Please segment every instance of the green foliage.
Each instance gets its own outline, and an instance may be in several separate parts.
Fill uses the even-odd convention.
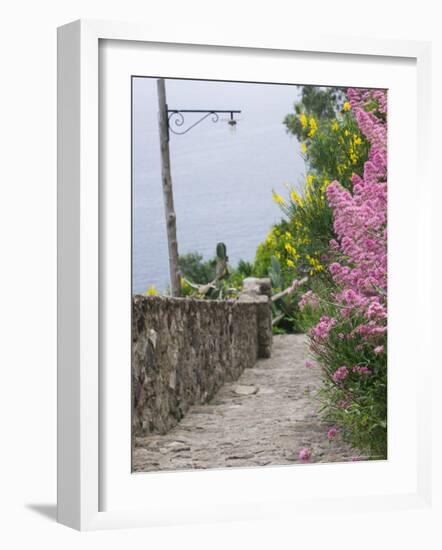
[[[307,132],[302,142],[306,161],[309,167],[309,173],[316,177],[319,182],[338,180],[347,189],[352,190],[352,173],[363,174],[364,163],[367,159],[369,146],[367,141],[360,131],[352,111],[342,111],[334,120],[319,120],[318,128],[313,137],[309,137]]]
[[[290,293],[285,295],[272,303],[272,317],[276,322],[273,326],[273,332],[276,334],[296,332],[301,332],[300,321],[301,315],[298,304],[300,294],[298,289],[293,289]],[[276,256],[271,256],[271,265],[268,271],[267,276],[271,279],[273,295],[288,288],[293,283],[287,281],[287,275],[285,274],[280,262]]]
[[[228,263],[227,246],[221,242],[216,245],[216,256],[208,260],[204,260],[202,255],[196,252],[186,254],[179,257],[179,263],[181,275],[181,288],[183,296],[191,296],[210,299],[222,299],[234,297],[242,287],[242,283],[245,278],[253,275],[253,264],[244,260],[240,260],[236,268],[232,268]]]
[[[279,260],[275,256],[271,256],[271,266],[269,270],[269,276],[271,280],[272,286],[275,290],[281,290],[283,285],[283,281],[281,271],[281,266]]]
[[[330,241],[335,238],[332,210],[328,204],[326,196],[326,189],[333,180],[339,180],[347,189],[352,190],[352,173],[362,173],[364,164],[368,156],[368,143],[360,131],[342,89],[304,86],[301,99],[294,107],[294,113],[288,114],[284,121],[289,132],[297,136],[301,144],[301,152],[306,164],[306,179],[300,183],[300,191],[289,189],[286,197],[273,192],[273,199],[280,207],[284,216],[281,222],[272,227],[265,241],[258,246],[253,270],[257,276],[269,276],[272,269],[272,256],[277,257],[281,267],[281,286],[288,287],[294,279],[300,279],[307,275],[310,279],[306,290],[314,288],[318,279],[321,284],[331,284],[331,278],[326,267],[331,261]],[[310,323],[305,314],[300,316],[288,314],[281,322],[293,326],[296,331]]]
[[[178,260],[180,272],[182,277],[195,284],[207,284],[215,278],[216,266],[216,259],[211,259],[205,262],[202,255],[196,252],[191,252],[183,255],[180,255]]]
[[[319,363],[323,372],[323,384],[318,395],[322,406],[321,411],[328,422],[338,425],[343,439],[373,459],[387,459],[387,334],[365,337],[355,334],[354,329],[366,320],[354,314],[346,318],[339,317],[330,305],[321,312],[340,320],[330,331],[325,346],[313,346],[315,358]],[[333,373],[343,365],[348,366],[349,373],[344,385],[333,381]],[[351,370],[354,365],[368,369],[368,373],[362,374]],[[375,353],[376,346],[382,346],[383,352]]]
[[[289,132],[296,136],[298,140],[302,139],[303,133],[303,128],[299,118],[303,111],[309,116],[311,115],[322,120],[334,118],[336,114],[342,107],[345,95],[343,89],[339,88],[308,86],[303,86],[301,92],[301,100],[294,105],[295,114],[289,114],[285,117],[284,122]]]
[[[227,259],[227,249],[225,243],[220,242],[220,243],[217,244],[216,249],[216,255],[218,259],[225,260]]]
[[[241,259],[238,264],[236,271],[239,274],[244,278],[251,277],[253,274],[253,264],[247,261]]]
[[[231,272],[228,263],[227,249],[225,243],[219,242],[216,247],[216,271],[215,278],[213,282],[215,286],[220,287],[220,282],[229,278]]]
[[[279,261],[280,265],[280,270],[281,282],[279,286],[285,288],[289,286],[293,279],[293,270],[291,266],[286,264],[289,257],[285,247],[285,236],[292,234],[290,230],[290,223],[286,220],[282,220],[279,224],[275,224],[270,230],[265,241],[258,245],[253,266],[253,275],[257,277],[270,277],[269,271],[271,268],[273,255]]]
[[[243,280],[249,277],[255,276],[254,272],[254,268],[253,264],[249,262],[244,260],[240,260],[236,268],[230,268],[229,284],[233,287],[238,289],[242,288]]]

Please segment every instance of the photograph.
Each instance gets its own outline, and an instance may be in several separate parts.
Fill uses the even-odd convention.
[[[131,79],[132,246],[131,339],[131,429],[132,473],[375,461],[388,459],[387,354],[387,159],[388,90],[329,85],[204,80],[135,75]]]

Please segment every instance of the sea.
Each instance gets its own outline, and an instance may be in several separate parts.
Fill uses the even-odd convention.
[[[265,238],[271,226],[282,218],[283,214],[272,198],[272,190],[286,197],[288,187],[299,188],[305,178],[303,161],[297,139],[286,131],[283,120],[299,97],[300,88],[293,85],[166,79],[166,93],[169,109],[224,110],[241,110],[240,115],[233,115],[238,123],[233,127],[228,124],[230,115],[221,115],[215,124],[210,116],[183,135],[170,134],[170,155],[179,253],[199,252],[206,260],[214,256],[217,242],[226,243],[230,265],[235,266],[240,259],[253,261],[257,247]],[[143,293],[153,284],[161,293],[169,286],[168,253],[162,190],[156,78],[136,77],[133,81],[133,133],[132,137],[133,169],[132,288],[134,294]],[[181,130],[195,123],[201,115],[186,114],[184,126],[171,128]]]

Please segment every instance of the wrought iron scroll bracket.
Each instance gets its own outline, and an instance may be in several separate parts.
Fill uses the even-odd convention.
[[[207,118],[211,117],[213,123],[219,122],[219,114],[226,113],[230,114],[230,120],[228,121],[230,125],[236,125],[236,121],[232,115],[241,113],[241,110],[198,110],[176,109],[169,109],[166,104],[168,135],[168,140],[170,135],[169,131],[177,135],[184,135]],[[202,114],[202,116],[185,129],[185,114]]]

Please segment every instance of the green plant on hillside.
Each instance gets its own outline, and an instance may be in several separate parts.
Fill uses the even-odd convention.
[[[283,119],[288,131],[297,137],[300,142],[303,138],[305,128],[300,120],[300,115],[305,112],[307,116],[312,116],[317,119],[324,120],[334,118],[341,109],[345,99],[345,90],[341,88],[310,86],[301,86],[301,99],[294,104],[294,113],[290,113]]]
[[[285,287],[289,286],[292,280],[308,276],[310,288],[315,286],[314,280],[319,279],[325,284],[330,284],[330,274],[325,267],[330,261],[333,253],[330,249],[329,242],[336,237],[333,225],[333,214],[326,197],[327,186],[337,178],[345,188],[352,190],[352,173],[360,173],[368,155],[368,144],[361,132],[344,94],[341,89],[304,87],[301,100],[294,107],[295,112],[287,115],[284,121],[288,131],[297,136],[300,142],[301,154],[306,164],[306,176],[297,189],[289,188],[286,197],[273,191],[273,199],[280,208],[284,217],[282,221],[272,227],[265,241],[258,246],[255,259],[254,270],[260,277],[270,272],[272,255],[280,262]],[[302,319],[297,319],[296,326],[303,325]]]

